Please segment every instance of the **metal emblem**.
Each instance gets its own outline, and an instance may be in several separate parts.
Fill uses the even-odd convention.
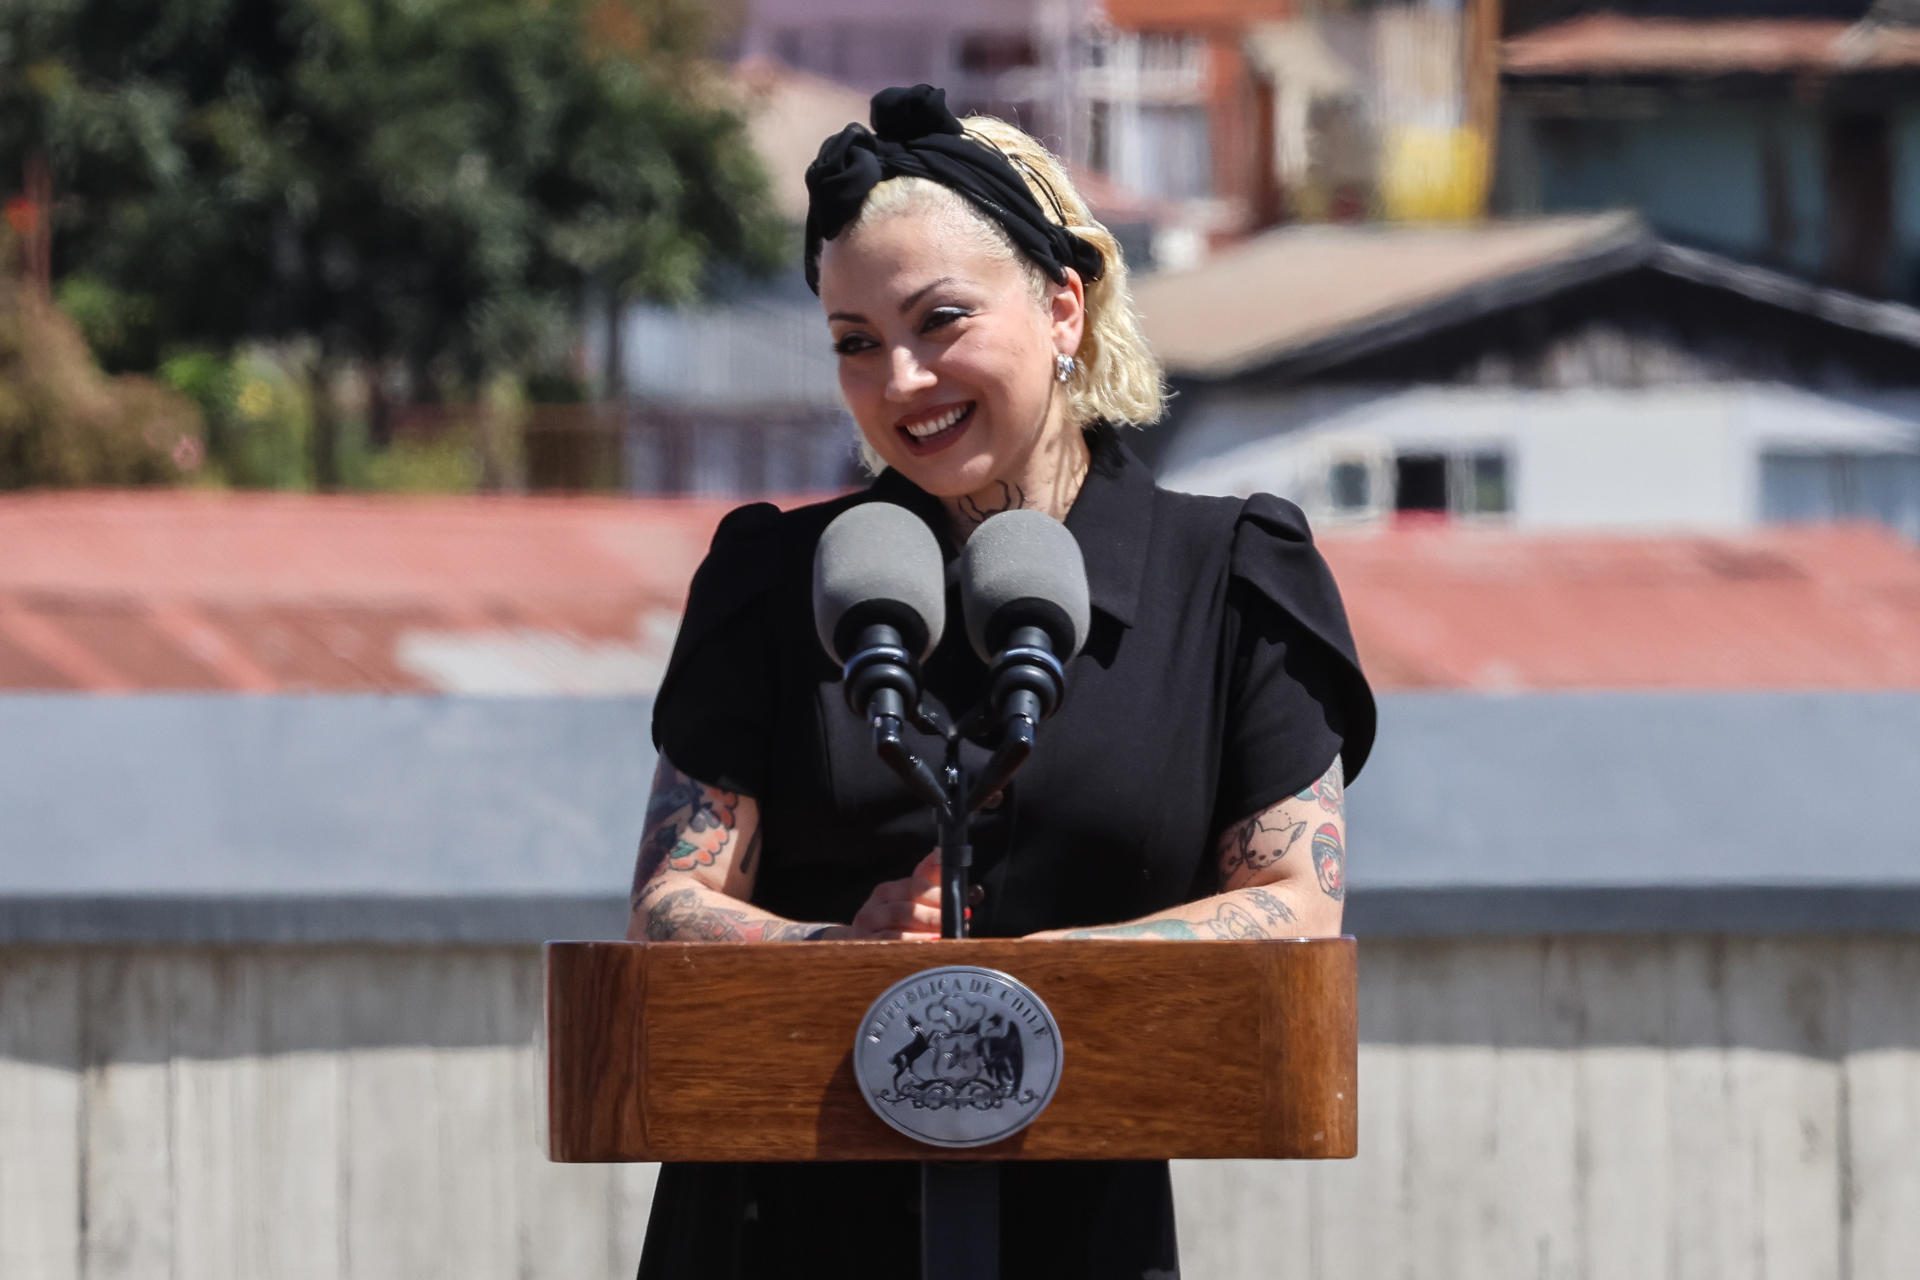
[[[1029,1124],[1053,1098],[1060,1078],[1062,1049],[1058,1028],[1050,1011],[1032,990],[1006,973],[980,967],[955,965],[926,970],[894,984],[871,1005],[857,1033],[853,1055],[854,1074],[864,1097],[883,1121],[907,1136],[928,1144],[952,1148],[983,1146],[1004,1139]]]

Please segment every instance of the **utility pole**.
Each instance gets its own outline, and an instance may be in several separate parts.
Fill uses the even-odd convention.
[[[44,302],[51,300],[51,239],[52,183],[51,169],[43,150],[35,149],[28,152],[24,165],[24,191],[20,198],[7,203],[7,220],[21,242],[21,257],[24,279],[30,295]]]

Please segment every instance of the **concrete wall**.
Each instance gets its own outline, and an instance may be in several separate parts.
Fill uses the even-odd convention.
[[[1193,1280],[1265,1277],[1782,1277],[1843,1280],[1909,1277],[1920,1239],[1920,938],[1825,935],[1770,939],[1685,936],[1362,941],[1361,1158],[1330,1164],[1184,1164],[1176,1169],[1186,1274]],[[537,1144],[538,951],[528,947],[16,947],[0,948],[0,1276],[52,1280],[283,1280],[387,1277],[532,1280],[630,1276],[643,1238],[650,1170],[546,1164]]]
[[[640,1248],[653,1173],[647,1166],[552,1166],[539,1157],[533,1040],[540,1004],[538,951],[527,948],[0,949],[0,1276],[19,1280],[342,1280],[348,1277],[580,1279],[631,1275]]]
[[[1885,393],[1845,399],[1780,385],[1729,382],[1649,388],[1530,389],[1364,386],[1334,386],[1275,393],[1210,391],[1191,410],[1162,465],[1163,484],[1190,492],[1238,494],[1267,490],[1301,501],[1311,514],[1324,514],[1324,471],[1335,454],[1489,448],[1507,451],[1515,528],[1738,529],[1760,519],[1760,456],[1767,450],[1920,452],[1920,395]]]

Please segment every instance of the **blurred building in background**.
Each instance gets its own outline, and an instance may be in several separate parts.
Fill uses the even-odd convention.
[[[1002,115],[1042,138],[1086,175],[1156,207],[1156,249],[1136,258],[1177,266],[1197,261],[1209,245],[1284,220],[1471,217],[1483,210],[1493,106],[1495,48],[1492,5],[1358,4],[1300,5],[1288,0],[1052,0],[1036,5],[984,5],[958,11],[930,3],[888,4],[875,0],[748,0],[732,52],[748,62],[766,59],[867,94],[887,85],[926,81],[944,86],[957,109]],[[810,145],[768,156],[775,164],[803,165]]]
[[[703,302],[685,308],[645,303],[609,309],[603,300],[590,305],[582,343],[583,364],[596,373],[600,397],[610,405],[597,428],[617,460],[611,469],[618,488],[634,493],[734,495],[831,491],[848,487],[859,479],[854,430],[840,399],[833,354],[818,302],[808,289],[795,261],[766,281],[722,280]],[[822,139],[852,120],[866,118],[868,95],[833,80],[766,59],[750,58],[731,69],[726,85],[747,120],[751,145],[768,172],[775,209],[795,228],[804,223],[807,201],[803,169]]]
[[[1520,0],[1507,6],[1508,38],[1503,53],[1498,208],[1524,214],[1634,206],[1664,236],[1865,294],[1920,301],[1920,24],[1920,11],[1909,3],[1862,0],[1682,0],[1622,5],[1571,5],[1562,0]]]
[[[1172,422],[1141,437],[1171,487],[1213,493],[1277,492],[1298,500],[1318,522],[1453,519],[1516,529],[1742,530],[1764,523],[1868,519],[1920,541],[1920,310],[1841,293],[1660,240],[1632,215],[1442,228],[1307,227],[1276,230],[1218,254],[1201,269],[1147,279],[1137,293],[1149,334],[1178,388]]]
[[[1483,210],[1492,108],[1492,6],[1480,0],[1460,5],[1257,2],[1224,4],[1219,0],[1111,0],[1088,39],[1078,93],[1087,127],[1068,154],[1076,161],[1140,191],[1188,202],[1187,227],[1218,243],[1284,221],[1472,218]]]
[[[763,0],[742,9],[736,74],[790,218],[805,214],[799,174],[816,140],[865,112],[865,96],[884,84],[944,80],[957,107],[1014,117],[1070,158],[1099,215],[1115,224],[1141,277],[1140,302],[1178,390],[1172,427],[1142,439],[1171,485],[1221,491],[1273,488],[1321,518],[1370,520],[1405,512],[1505,521],[1517,527],[1738,528],[1771,521],[1869,519],[1920,538],[1920,420],[1913,312],[1872,301],[1916,298],[1920,273],[1920,36],[1893,7],[1813,0],[1789,13],[1686,2],[1602,15],[1575,3],[1368,5],[1129,0],[970,10],[963,20],[935,7]],[[622,340],[624,484],[637,492],[788,492],[856,477],[813,299],[792,274],[744,300],[701,312],[634,311]],[[1538,223],[1533,216],[1612,210],[1635,214]],[[1494,209],[1508,219],[1449,229]]]
[[[861,97],[863,109],[855,118],[865,121],[864,100],[880,88],[924,82],[944,87],[955,109],[1017,119],[1038,134],[1062,135],[1071,128],[1068,90],[1075,40],[1092,13],[1092,0],[984,0],[963,6],[876,0],[745,0],[734,55],[747,60],[768,60],[846,86]],[[819,137],[795,155],[803,167]]]

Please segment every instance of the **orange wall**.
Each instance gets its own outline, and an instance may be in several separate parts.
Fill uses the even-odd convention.
[[[1248,27],[1254,23],[1289,18],[1300,12],[1299,0],[1105,0],[1106,16],[1121,30],[1188,34],[1207,38],[1207,67],[1205,99],[1210,115],[1215,195],[1237,204],[1240,214],[1226,234],[1230,237],[1271,223],[1280,204],[1272,176],[1270,95],[1247,62],[1242,43]]]
[[[1249,23],[1295,16],[1299,9],[1297,0],[1106,0],[1105,9],[1110,22],[1124,30],[1147,31],[1198,31],[1215,28],[1243,29]]]

